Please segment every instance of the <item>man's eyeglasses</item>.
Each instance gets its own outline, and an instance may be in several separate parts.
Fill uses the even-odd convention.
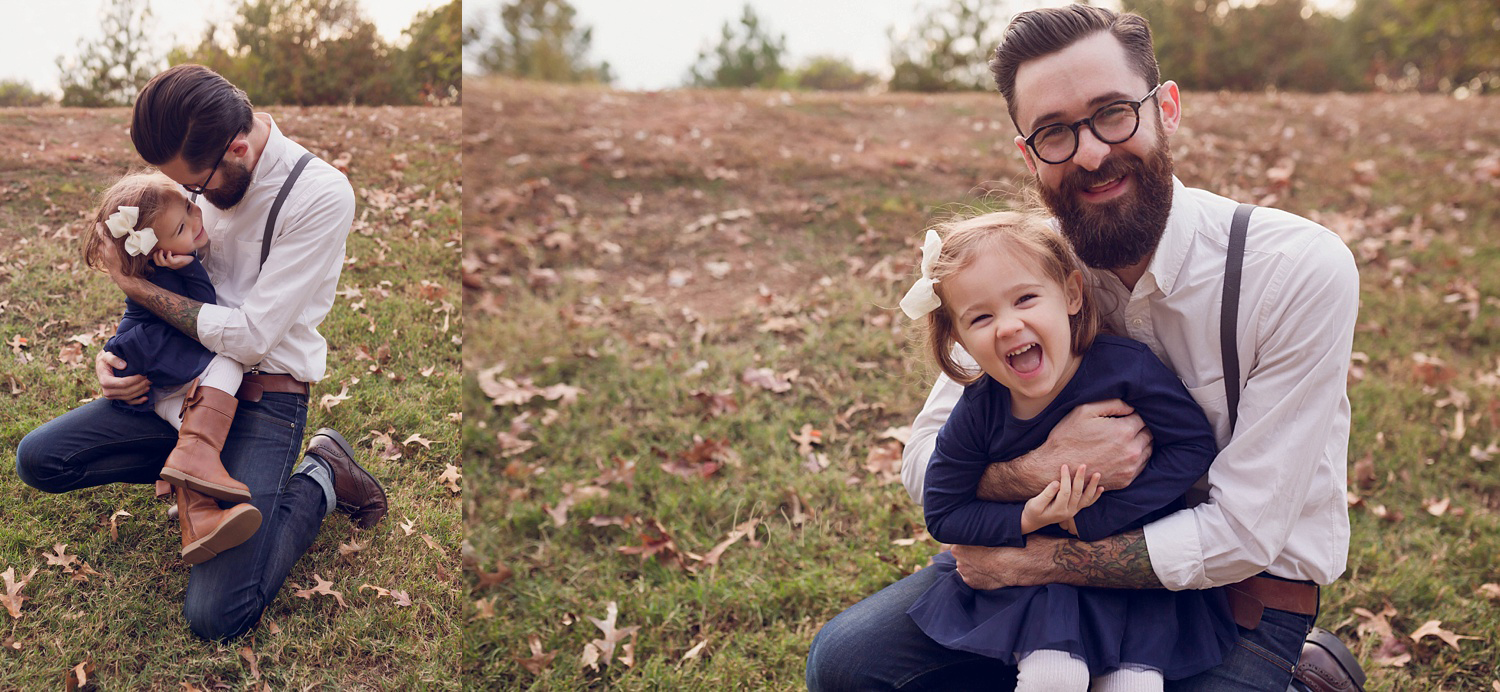
[[[203,193],[215,174],[218,167],[235,141],[232,138],[216,161],[210,172],[210,175],[204,180],[202,184],[183,184],[182,187],[190,193],[189,202],[196,203],[198,196]]]
[[[1139,110],[1142,104],[1152,98],[1162,84],[1159,84],[1139,100],[1119,100],[1102,106],[1089,117],[1070,124],[1055,123],[1041,127],[1025,138],[1025,143],[1040,160],[1049,164],[1060,164],[1072,159],[1079,145],[1078,129],[1086,124],[1097,139],[1108,144],[1117,144],[1129,140],[1137,131],[1140,123]]]

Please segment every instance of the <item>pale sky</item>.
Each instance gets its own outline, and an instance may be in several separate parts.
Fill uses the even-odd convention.
[[[717,45],[725,22],[737,24],[746,0],[571,0],[580,24],[592,28],[592,61],[607,60],[616,78],[614,87],[631,90],[653,90],[680,87],[701,50]],[[786,35],[787,64],[795,68],[812,56],[827,55],[844,58],[860,69],[888,77],[890,41],[886,31],[893,26],[901,36],[933,7],[947,7],[951,0],[747,0],[770,34]],[[464,0],[464,20],[466,27],[476,23],[497,29],[500,0]],[[1066,4],[1066,0],[993,0],[1008,10],[999,21],[1008,21],[1010,13],[1035,7]],[[1313,0],[1313,5],[1325,8],[1353,2],[1348,0]],[[1118,8],[1118,0],[1103,0],[1100,5]]]
[[[59,70],[55,61],[60,55],[77,56],[80,40],[92,41],[101,37],[102,16],[112,0],[1,0],[0,27],[0,78],[26,81],[36,90],[59,95]],[[153,24],[159,37],[157,54],[163,58],[172,47],[198,44],[208,23],[214,22],[224,36],[230,28],[241,3],[237,0],[146,0],[153,14]],[[386,42],[396,42],[418,12],[447,4],[445,0],[356,0],[366,18],[373,22]]]

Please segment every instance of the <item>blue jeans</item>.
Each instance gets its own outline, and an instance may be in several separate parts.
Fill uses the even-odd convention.
[[[981,690],[1014,689],[1016,673],[1015,665],[969,653],[946,649],[926,636],[905,612],[939,574],[930,565],[850,607],[828,622],[815,637],[808,656],[806,679],[808,688],[816,692],[866,690]],[[1215,691],[1219,690],[1286,691],[1312,617],[1267,609],[1257,630],[1240,629],[1240,642],[1220,666],[1189,679],[1167,682],[1166,690]]]
[[[321,486],[304,475],[288,476],[301,455],[302,438],[307,412],[306,395],[267,392],[259,402],[240,402],[221,457],[227,472],[251,488],[252,503],[262,514],[262,527],[246,542],[191,568],[183,611],[190,628],[203,639],[226,640],[253,629],[280,588],[294,563],[312,545],[321,525],[325,501]],[[177,432],[154,414],[125,411],[100,398],[32,430],[17,446],[17,474],[28,485],[47,492],[58,493],[113,483],[154,483],[177,439]]]

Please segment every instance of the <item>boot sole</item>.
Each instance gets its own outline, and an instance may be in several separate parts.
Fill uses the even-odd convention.
[[[252,497],[247,489],[241,489],[208,482],[196,477],[188,475],[176,469],[164,468],[161,472],[159,477],[164,481],[176,487],[184,487],[223,501],[239,503],[251,502]]]
[[[252,506],[244,503],[226,511],[218,526],[207,535],[181,548],[181,557],[187,564],[199,564],[243,543],[255,534],[262,522],[261,512]]]

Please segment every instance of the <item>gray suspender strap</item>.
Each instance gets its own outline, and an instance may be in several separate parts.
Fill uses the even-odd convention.
[[[1256,205],[1241,204],[1235,210],[1231,224],[1229,242],[1225,265],[1221,312],[1220,338],[1224,375],[1223,381],[1227,399],[1231,435],[1237,423],[1237,410],[1241,392],[1239,379],[1240,375],[1236,333],[1243,260],[1249,218]]]
[[[306,165],[315,156],[310,152],[306,152],[297,162],[280,189],[267,218],[260,255],[260,267],[266,260],[270,250],[274,226],[280,211],[293,185]]]

